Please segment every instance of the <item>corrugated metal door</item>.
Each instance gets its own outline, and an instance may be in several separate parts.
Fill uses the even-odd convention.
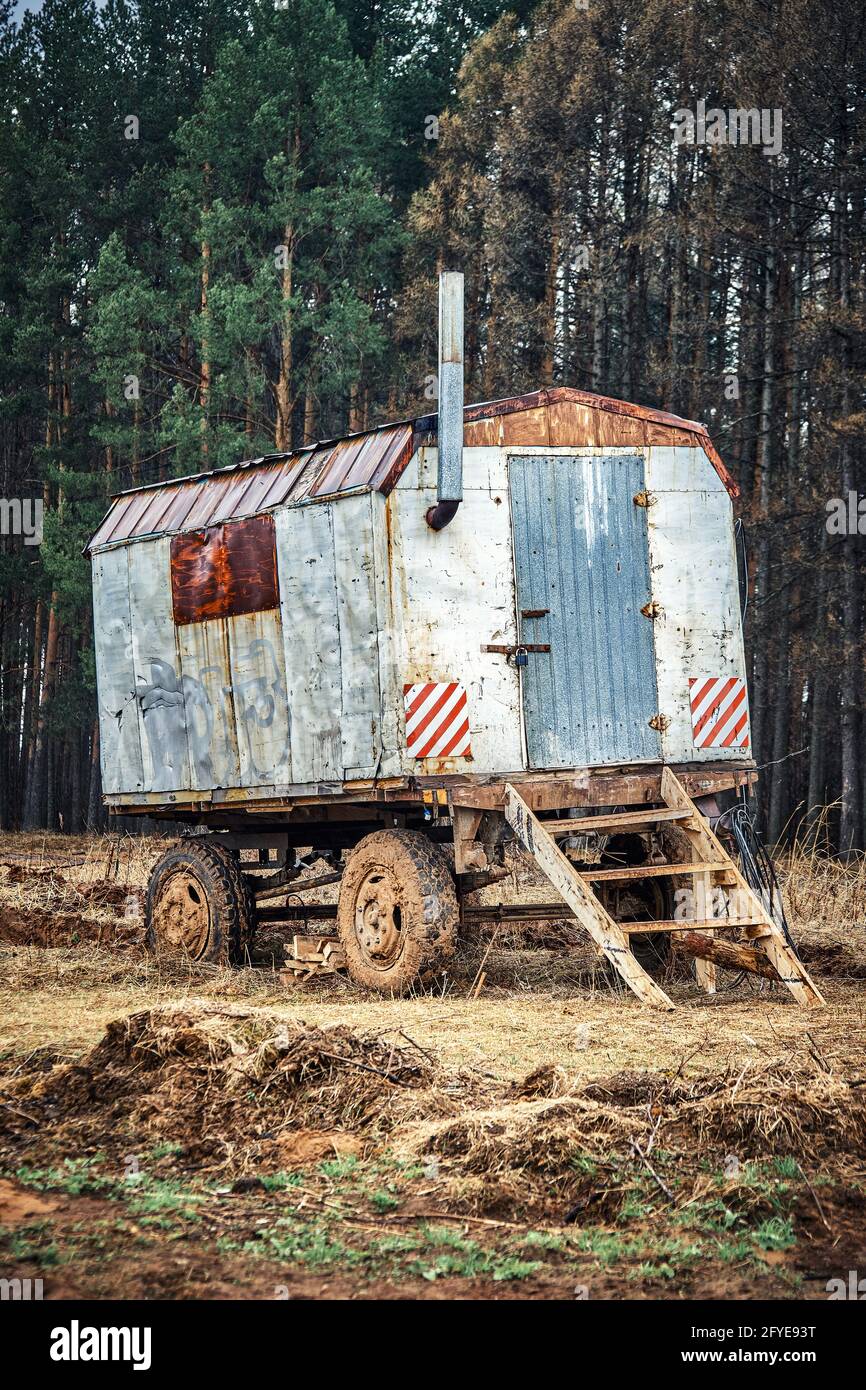
[[[652,622],[639,611],[651,599],[646,510],[632,500],[644,486],[643,460],[637,456],[528,456],[511,457],[510,470],[519,628],[523,644],[550,644],[550,653],[530,653],[522,670],[523,704],[530,767],[539,768],[594,766],[660,757],[660,735],[648,722],[658,711]]]

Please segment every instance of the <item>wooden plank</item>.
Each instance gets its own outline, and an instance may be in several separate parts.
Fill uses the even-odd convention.
[[[751,917],[743,918],[731,918],[721,917],[706,919],[673,919],[620,924],[625,934],[651,934],[655,932],[684,932],[696,929],[711,931],[747,929],[756,924],[756,919]]]
[[[686,875],[694,870],[695,865],[691,864],[670,863],[661,865],[640,865],[617,868],[579,871],[579,875],[583,880],[592,882],[607,881],[623,881],[664,876]],[[702,874],[725,872],[731,872],[731,860],[725,860],[701,865]]]
[[[747,931],[766,954],[777,971],[779,977],[799,1003],[805,1006],[817,1006],[825,1004],[823,997],[806,970],[786,941],[784,935],[740,872],[733,860],[729,860],[736,887],[752,910],[757,920]],[[715,861],[725,854],[724,848],[705,820],[695,808],[675,775],[669,767],[664,767],[662,773],[661,792],[667,804],[682,809],[692,808],[694,814],[691,822],[683,822],[683,829],[689,838],[696,857],[706,862]]]
[[[491,810],[504,808],[506,784],[517,787],[522,798],[533,811],[580,807],[623,805],[637,806],[661,800],[661,765],[656,765],[643,771],[622,769],[570,770],[559,773],[508,774],[507,778],[482,778],[450,784],[451,803]],[[680,769],[685,789],[694,795],[702,795],[743,785],[756,779],[756,773],[745,764],[721,768],[709,766],[694,770]]]
[[[665,993],[638,963],[631,950],[622,928],[612,919],[582,880],[513,786],[506,784],[505,816],[517,836],[581,923],[623,979],[642,1002],[666,1010],[672,1010],[675,1006]]]
[[[489,904],[463,907],[463,921],[501,921],[506,922],[572,919],[576,916],[566,903],[558,902],[536,902],[525,904]],[[664,919],[657,921],[624,922],[618,924],[625,934],[649,934],[655,932],[684,932],[697,929],[723,931],[744,929],[757,924],[757,919],[750,917],[736,919],[723,917],[708,919]]]
[[[647,827],[658,823],[671,822],[688,819],[691,813],[679,809],[663,808],[576,818],[542,822],[544,828],[554,835],[591,832],[615,833],[619,831],[626,832],[637,827]]]
[[[483,812],[472,808],[452,806],[452,815],[455,873],[459,874],[486,867],[486,854],[482,845],[475,843],[475,837],[483,816]]]
[[[712,995],[716,993],[717,983],[716,967],[711,957],[702,956],[695,959],[695,971],[698,984],[708,994]],[[693,874],[693,888],[695,901],[693,910],[697,913],[700,909],[700,895],[703,895],[704,912],[713,911],[711,903],[712,886],[711,873],[707,871]],[[706,939],[711,939],[710,933]]]

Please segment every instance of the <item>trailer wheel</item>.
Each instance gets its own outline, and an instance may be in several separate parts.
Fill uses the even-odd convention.
[[[162,951],[188,959],[222,965],[239,964],[252,934],[254,923],[254,907],[250,888],[231,852],[214,839],[193,839],[176,846],[166,852],[152,870],[147,888],[145,945],[149,951]]]
[[[437,846],[419,831],[385,830],[364,837],[351,855],[341,883],[337,923],[349,973],[359,983],[385,994],[403,995],[420,976],[439,969],[454,952],[460,913],[454,883],[447,863]]]

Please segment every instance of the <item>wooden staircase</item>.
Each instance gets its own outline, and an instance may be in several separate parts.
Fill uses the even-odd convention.
[[[524,848],[528,851],[575,916],[641,1002],[669,1011],[675,1007],[666,993],[640,965],[631,948],[629,937],[635,933],[682,932],[699,934],[691,941],[710,955],[697,959],[698,982],[710,993],[716,989],[716,967],[712,957],[716,932],[743,931],[751,947],[718,944],[717,957],[742,969],[783,982],[801,1006],[823,1005],[823,998],[762,901],[752,889],[671,770],[663,768],[660,795],[664,806],[570,819],[540,821],[511,784],[506,785],[505,816]],[[741,915],[624,923],[614,921],[592,890],[592,883],[642,879],[666,875],[692,876],[694,904],[711,902],[714,887],[728,888]],[[557,844],[557,839],[583,833],[632,833],[650,830],[670,822],[687,835],[693,853],[689,862],[577,870]]]

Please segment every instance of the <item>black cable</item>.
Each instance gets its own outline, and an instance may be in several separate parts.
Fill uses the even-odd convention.
[[[735,522],[735,543],[739,540],[742,557],[742,582],[738,583],[741,613],[741,622],[744,626],[748,609],[749,593],[748,554],[746,529],[742,518],[737,518]]]
[[[778,879],[771,859],[756,828],[753,815],[748,806],[744,788],[742,799],[722,814],[715,823],[729,831],[734,841],[742,873],[748,884],[765,905],[773,919],[782,931],[789,946],[797,954],[785,911]]]

